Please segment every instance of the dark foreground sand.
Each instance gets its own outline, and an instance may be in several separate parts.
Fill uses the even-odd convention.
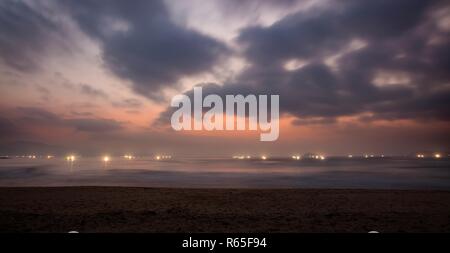
[[[372,230],[383,232],[450,232],[450,191],[396,191],[374,190],[305,190],[301,189],[283,190],[176,189],[105,187],[62,187],[60,188],[0,188],[0,232],[66,232],[72,230],[83,232],[366,232]]]

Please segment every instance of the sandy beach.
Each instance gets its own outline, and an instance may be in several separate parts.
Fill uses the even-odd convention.
[[[364,232],[375,230],[381,232],[450,232],[450,191],[376,190],[273,189],[185,189],[151,188],[107,187],[26,187],[22,188],[0,188],[0,232],[65,232],[73,230],[81,232]]]

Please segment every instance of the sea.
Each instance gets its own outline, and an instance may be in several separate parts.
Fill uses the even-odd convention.
[[[371,158],[359,157],[328,157],[324,160],[316,159],[268,158],[264,160],[260,158],[239,159],[227,158],[171,157],[157,160],[153,157],[135,157],[128,159],[121,157],[112,157],[106,162],[100,157],[76,157],[73,161],[69,161],[64,157],[37,157],[33,158],[23,157],[3,157],[0,161],[0,187],[49,186],[126,186],[149,187],[202,188],[315,188],[376,189],[437,189],[450,190],[450,159],[446,157],[440,158],[390,157],[375,157]]]

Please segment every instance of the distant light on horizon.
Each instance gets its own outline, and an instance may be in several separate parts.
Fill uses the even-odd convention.
[[[105,156],[104,155],[103,160],[105,163],[110,161],[110,157],[109,156]]]
[[[170,155],[158,155],[154,158],[157,160],[161,160],[170,159],[173,157]]]
[[[262,161],[263,160],[266,160],[268,158],[265,156],[261,156]]]
[[[131,160],[136,158],[132,155],[127,154],[123,156],[125,157],[124,158],[128,160]]]
[[[251,156],[247,155],[236,155],[232,156],[233,159],[237,159],[241,160],[246,159],[251,159]]]
[[[66,160],[71,162],[75,161],[76,157],[74,155],[70,155],[66,157]]]
[[[315,155],[311,157],[315,159],[318,160],[325,160],[325,156],[323,155]]]
[[[436,158],[441,158],[441,154],[437,153],[433,156]]]
[[[298,155],[294,155],[293,154],[292,159],[296,160],[300,160],[301,156]]]

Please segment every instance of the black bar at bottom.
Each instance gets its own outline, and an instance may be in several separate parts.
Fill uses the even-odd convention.
[[[312,250],[341,250],[359,252],[372,251],[413,250],[425,250],[429,251],[434,248],[446,252],[445,248],[449,248],[448,234],[250,234],[221,234],[201,233],[199,234],[0,234],[0,241],[3,247],[11,246],[15,249],[26,247],[48,251],[64,252],[68,250],[72,251],[97,250],[113,249],[127,252],[139,250],[145,252],[152,252],[157,249],[184,252],[188,251],[203,252],[234,252],[239,251],[270,252],[282,250],[296,250],[296,252],[304,252]]]

